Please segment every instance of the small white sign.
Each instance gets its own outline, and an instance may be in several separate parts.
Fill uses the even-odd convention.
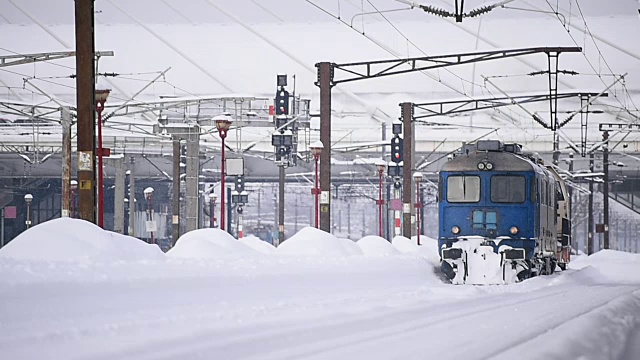
[[[244,175],[244,159],[242,158],[227,158],[225,159],[226,167],[226,175],[231,176]]]
[[[411,213],[411,204],[409,203],[403,203],[403,212],[406,213]]]
[[[329,204],[330,202],[330,191],[321,191],[320,202],[322,204]]]
[[[146,227],[146,231],[149,232],[156,232],[157,230],[156,222],[154,221],[147,220],[145,223]]]
[[[93,153],[90,151],[79,151],[78,154],[78,170],[81,171],[91,171],[93,170],[92,163]]]

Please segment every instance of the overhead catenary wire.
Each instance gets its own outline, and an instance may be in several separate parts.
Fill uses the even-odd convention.
[[[353,27],[345,21],[310,0],[304,0],[318,9],[337,20],[366,38],[382,49],[398,59],[402,59],[403,57],[395,51],[386,46],[378,41]],[[424,71],[419,71],[433,80],[461,95],[469,97],[464,91],[459,91],[457,88],[442,81],[442,79]],[[419,51],[427,57],[426,53],[418,47],[400,32],[399,33]],[[474,84],[473,82],[462,78],[448,69],[443,69],[462,80]],[[391,24],[396,29],[395,25]],[[481,86],[481,85],[475,84]]]

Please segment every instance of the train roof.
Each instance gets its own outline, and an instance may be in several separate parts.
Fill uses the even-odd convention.
[[[492,171],[538,171],[539,167],[530,160],[524,157],[512,153],[502,152],[485,152],[481,153],[473,153],[456,156],[442,167],[441,171],[478,171],[478,162],[491,163],[493,167]]]

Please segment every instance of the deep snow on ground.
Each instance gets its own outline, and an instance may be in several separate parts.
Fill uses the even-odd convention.
[[[568,271],[511,285],[495,286],[455,286],[443,282],[435,270],[438,263],[437,241],[421,236],[421,247],[415,239],[396,237],[391,243],[372,235],[355,242],[306,227],[276,249],[256,238],[237,240],[217,229],[203,229],[184,234],[166,255],[142,241],[102,230],[81,220],[56,219],[31,228],[0,251],[0,352],[2,359],[238,359],[242,358],[265,359],[441,358],[448,359],[511,358],[532,359],[543,358],[590,359],[637,358],[639,349],[634,343],[640,328],[640,255],[609,251],[576,258]]]

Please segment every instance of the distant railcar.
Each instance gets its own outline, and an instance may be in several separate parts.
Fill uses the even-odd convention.
[[[454,283],[486,284],[491,283],[513,283],[533,276],[553,273],[557,265],[564,270],[569,262],[571,240],[570,201],[565,183],[553,168],[545,166],[541,159],[523,154],[519,144],[504,144],[496,140],[483,140],[466,146],[441,168],[439,183],[439,248],[442,272]]]

